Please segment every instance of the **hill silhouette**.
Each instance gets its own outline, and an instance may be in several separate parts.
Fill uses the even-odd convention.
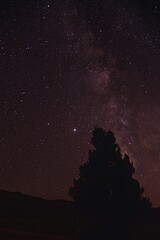
[[[39,233],[40,235],[58,236],[65,236],[66,239],[76,239],[77,236],[84,232],[84,231],[88,225],[88,219],[77,214],[72,202],[64,200],[47,200],[17,192],[12,192],[0,190],[0,239],[12,239],[13,236],[18,234],[19,238],[14,239],[23,239],[23,234],[27,233],[34,236],[35,233],[36,237]],[[160,236],[159,226],[160,224],[160,208],[152,208],[147,222],[140,222],[133,226],[133,240],[150,240],[152,235],[153,239],[160,239],[155,237]],[[5,238],[7,234],[10,238]],[[5,228],[5,232],[1,231]],[[37,237],[35,239],[42,239]],[[31,239],[34,239],[32,236]],[[26,239],[30,239],[29,237]]]
[[[14,217],[19,218],[17,217],[30,218],[53,218],[67,216],[72,213],[71,207],[72,209],[72,202],[71,202],[64,200],[46,200],[38,197],[32,196],[18,192],[11,192],[3,190],[0,190],[0,218],[5,217]]]
[[[62,236],[68,239],[95,240],[99,239],[122,240],[145,240],[156,239],[160,236],[160,231],[155,227],[160,225],[160,208],[152,209],[150,200],[143,195],[144,190],[133,176],[135,170],[133,164],[127,155],[122,156],[120,149],[114,136],[113,132],[104,130],[100,128],[95,128],[92,139],[93,149],[89,151],[88,161],[79,167],[79,178],[74,179],[74,184],[69,190],[69,194],[75,201],[57,200],[48,200],[18,192],[11,192],[0,189],[0,237],[4,235],[4,230],[9,234],[22,232],[22,235],[29,232],[33,239],[33,234],[48,234],[52,236]]]

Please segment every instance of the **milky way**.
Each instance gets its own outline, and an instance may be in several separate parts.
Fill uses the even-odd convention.
[[[160,59],[160,4],[156,1],[106,1],[87,0],[85,1],[34,1],[1,1],[0,46],[1,68],[0,93],[0,111],[1,115],[0,132],[0,188],[12,191],[19,191],[46,198],[63,198],[68,199],[67,194],[73,179],[78,173],[78,166],[87,160],[88,150],[91,146],[90,142],[92,130],[97,126],[113,130],[123,153],[128,153],[136,169],[135,176],[145,188],[145,194],[149,196],[155,207],[160,205],[160,198],[159,184],[160,178],[160,155],[159,151],[160,133],[159,123],[160,115],[160,85],[159,81],[160,73],[159,63]]]

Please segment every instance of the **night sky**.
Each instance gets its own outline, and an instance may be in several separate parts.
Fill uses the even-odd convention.
[[[68,190],[78,173],[78,167],[87,160],[92,130],[97,126],[113,130],[123,153],[126,152],[134,163],[136,170],[135,176],[145,188],[145,192],[150,198],[154,206],[160,206],[160,5],[159,1],[149,0],[100,0],[62,1],[46,0],[36,1],[26,0],[0,0],[0,7],[0,188],[11,191],[17,191],[49,199],[58,198],[68,199]]]

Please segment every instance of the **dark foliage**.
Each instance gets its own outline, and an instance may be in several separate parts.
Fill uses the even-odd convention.
[[[96,221],[100,223],[101,221],[100,227],[105,223],[111,224],[115,226],[122,222],[127,224],[138,219],[145,218],[148,211],[151,207],[151,204],[149,200],[143,196],[144,189],[140,186],[139,182],[132,177],[135,171],[133,164],[127,155],[122,156],[121,152],[112,131],[105,132],[102,128],[96,128],[93,132],[92,142],[94,149],[89,152],[88,161],[80,167],[79,179],[74,179],[74,186],[70,188],[69,195],[74,199],[75,203],[79,210],[89,216],[95,217]],[[96,227],[99,224],[95,223]]]

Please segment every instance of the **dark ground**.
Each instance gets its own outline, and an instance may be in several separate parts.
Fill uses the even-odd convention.
[[[0,229],[0,239],[9,240],[13,239],[14,240],[42,240],[40,239],[45,240],[70,240],[73,238],[68,237],[54,236],[50,236],[43,234],[39,234],[23,232],[10,231],[2,229]]]
[[[53,240],[77,240],[76,236],[87,226],[87,219],[83,218],[79,218],[75,217],[73,209],[73,203],[61,200],[57,200],[49,201],[25,195],[18,193],[11,193],[0,190],[0,240],[19,240],[17,239],[26,240],[24,239],[33,240],[31,239],[38,240],[44,239]],[[156,209],[152,209],[152,215],[148,223],[140,223],[133,226],[132,232],[133,240],[160,240],[160,209],[158,208]]]

